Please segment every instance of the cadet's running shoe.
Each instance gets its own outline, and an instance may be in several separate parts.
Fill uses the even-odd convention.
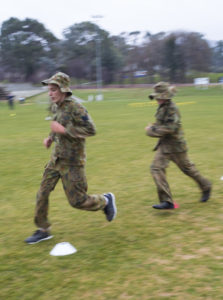
[[[202,194],[200,201],[201,202],[207,202],[210,197],[211,193],[211,189],[210,187],[207,191],[203,191]]]
[[[159,204],[158,204],[151,206],[156,209],[174,209],[175,207],[173,203],[165,201],[166,202],[162,202]]]
[[[108,221],[110,222],[116,217],[117,211],[116,205],[115,202],[115,198],[114,194],[110,193],[106,193],[108,194],[104,194],[104,196],[107,200],[107,204],[104,209],[104,212]]]
[[[43,230],[38,230],[34,232],[34,234],[26,239],[25,242],[29,244],[33,244],[46,240],[51,239],[53,237],[49,232],[41,231]]]

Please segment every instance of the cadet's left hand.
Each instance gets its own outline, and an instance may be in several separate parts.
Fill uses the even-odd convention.
[[[61,124],[56,121],[52,121],[51,124],[51,130],[56,133],[64,134],[65,132],[65,127],[61,125]]]

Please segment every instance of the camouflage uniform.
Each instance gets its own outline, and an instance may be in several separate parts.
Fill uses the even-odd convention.
[[[210,189],[211,185],[210,181],[200,175],[194,164],[189,159],[187,155],[187,149],[186,142],[183,137],[183,133],[181,123],[181,119],[179,111],[175,104],[170,100],[174,94],[174,91],[167,83],[161,82],[155,85],[155,93],[149,95],[150,99],[165,100],[158,108],[155,116],[157,121],[147,130],[147,136],[159,138],[158,142],[153,151],[157,151],[151,166],[151,173],[156,184],[160,202],[169,202],[173,203],[171,192],[168,183],[166,179],[165,170],[168,167],[169,161],[173,161],[184,173],[194,179],[202,191],[204,192]]]
[[[47,165],[46,165],[39,191],[38,190],[35,214],[35,223],[39,228],[47,229],[50,225],[47,217],[48,215],[48,200],[50,192],[54,189],[59,179],[61,178],[64,190],[71,206],[80,209],[92,211],[103,210],[106,204],[106,202],[103,194],[99,195],[87,195],[87,184],[84,165],[86,160],[85,147],[85,137],[96,135],[95,127],[85,108],[81,104],[76,102],[71,96],[71,91],[68,87],[68,81],[62,82],[61,81],[66,74],[58,73],[48,80],[41,83],[46,84],[54,83],[58,85],[62,92],[66,92],[68,95],[62,103],[58,106],[54,116],[54,121],[58,122],[65,127],[65,134],[51,133],[50,134],[51,139],[55,142],[55,147],[52,154],[51,159]]]

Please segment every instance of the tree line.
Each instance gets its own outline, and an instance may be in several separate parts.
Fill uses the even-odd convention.
[[[124,32],[119,35],[113,35],[91,22],[83,22],[74,24],[63,31],[63,38],[59,39],[41,23],[34,19],[27,18],[22,21],[14,17],[2,22],[0,38],[0,81],[7,80],[13,82],[37,82],[59,70],[67,73],[78,82],[88,82],[92,83],[97,80],[96,75],[97,62],[96,57],[96,43],[100,41],[101,64],[103,84],[117,83],[121,84],[125,82],[135,83],[137,77],[145,76],[144,82],[152,83],[159,79],[175,82],[189,82],[192,72],[223,72],[223,40],[217,41],[213,46],[201,33],[177,31],[169,33],[163,32],[153,34],[149,32],[143,33],[136,31],[128,33]]]

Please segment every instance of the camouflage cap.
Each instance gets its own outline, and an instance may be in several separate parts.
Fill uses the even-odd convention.
[[[170,86],[169,83],[165,82],[159,82],[153,87],[154,89],[154,93],[150,94],[149,97],[152,101],[153,99],[160,100],[168,100],[172,98],[175,95],[176,91],[175,87],[174,86]]]
[[[68,75],[64,73],[60,72],[55,73],[53,76],[48,79],[44,80],[41,82],[43,85],[56,84],[58,86],[59,86],[61,92],[66,93],[70,96],[72,93],[71,89],[69,87],[70,79]]]

